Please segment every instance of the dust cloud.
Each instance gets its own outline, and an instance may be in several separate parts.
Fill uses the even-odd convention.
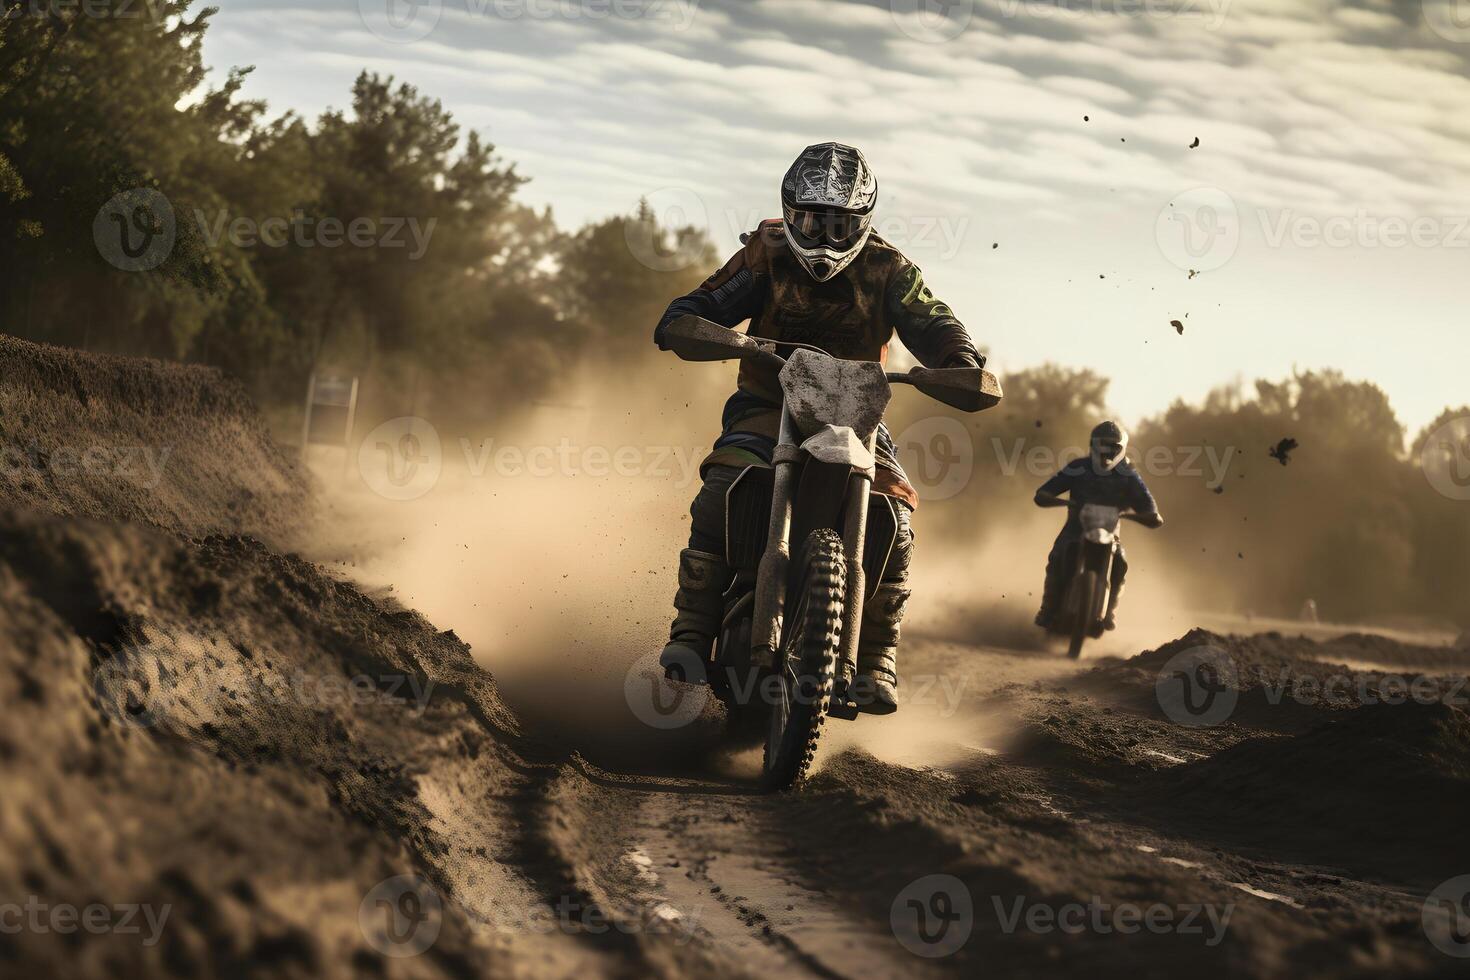
[[[699,486],[697,468],[718,431],[721,404],[734,386],[732,365],[683,363],[672,358],[621,376],[580,372],[491,432],[414,423],[437,438],[439,475],[410,500],[383,483],[385,460],[370,433],[362,457],[312,450],[326,505],[312,555],[341,569],[368,589],[387,594],[468,642],[529,729],[574,744],[593,760],[626,767],[689,762],[740,775],[753,767],[747,753],[710,760],[722,748],[718,733],[697,725],[674,733],[646,727],[630,710],[623,688],[631,667],[662,647],[671,615],[678,552],[688,538],[688,505]],[[1018,679],[1062,669],[1057,649],[1032,625],[1048,549],[1062,518],[1057,510],[989,526],[975,547],[956,544],[952,507],[921,506],[916,517],[917,561],[900,665],[907,704],[898,716],[837,726],[821,756],[856,745],[903,766],[940,764],[947,752],[985,748],[986,735],[960,707],[994,687],[995,678],[970,679],[963,667],[939,670],[920,646],[942,644],[1024,651],[1041,658],[1034,669],[1020,664]],[[1129,654],[1187,629],[1189,615],[1173,613],[1175,598],[1144,530],[1124,531],[1134,565],[1120,630],[1091,646],[1087,655]]]
[[[420,497],[399,501],[380,493],[384,463],[370,448],[362,462],[323,452],[316,466],[328,504],[313,556],[337,565],[370,590],[389,590],[396,600],[469,643],[477,661],[495,675],[504,696],[532,730],[611,752],[618,737],[632,738],[634,755],[661,734],[639,723],[624,699],[624,681],[633,663],[663,646],[672,612],[678,552],[688,539],[688,506],[699,486],[698,467],[718,431],[721,404],[734,385],[731,366],[683,364],[670,357],[668,363],[618,378],[580,373],[491,432],[431,428],[439,443],[440,476]]]

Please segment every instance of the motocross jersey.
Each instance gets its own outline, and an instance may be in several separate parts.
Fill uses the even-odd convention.
[[[769,219],[744,238],[744,247],[694,291],[670,304],[654,333],[657,342],[664,326],[681,315],[693,314],[731,328],[749,319],[748,335],[761,339],[812,345],[843,359],[884,362],[895,331],[907,349],[926,367],[941,367],[958,355],[967,354],[984,364],[968,333],[947,306],[930,293],[917,266],[874,232],[855,260],[830,280],[818,282],[798,262],[787,244],[781,219]],[[768,363],[747,360],[740,365],[736,391],[725,405],[723,434],[701,466],[768,463],[778,434],[781,398],[777,369]],[[918,496],[902,471],[886,428],[880,428],[877,444],[879,467],[873,487],[916,507]]]
[[[1060,535],[1067,538],[1081,533],[1080,512],[1085,504],[1097,504],[1145,514],[1157,512],[1157,504],[1143,479],[1128,460],[1124,460],[1111,470],[1100,471],[1085,457],[1070,462],[1044,484],[1039,491],[1057,495],[1068,493],[1068,519]]]

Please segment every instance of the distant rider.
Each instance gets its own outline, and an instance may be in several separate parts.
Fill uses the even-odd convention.
[[[1138,522],[1153,529],[1163,524],[1156,502],[1141,476],[1127,459],[1128,434],[1113,421],[1104,421],[1092,430],[1088,456],[1069,463],[1037,490],[1034,501],[1040,507],[1068,507],[1068,517],[1048,556],[1042,604],[1036,618],[1037,626],[1050,629],[1075,561],[1073,549],[1082,539],[1080,512],[1085,504],[1105,505],[1138,514]],[[1106,629],[1115,629],[1115,615],[1128,567],[1125,554],[1120,543],[1113,566],[1111,596],[1105,622]]]
[[[883,362],[895,331],[905,347],[927,367],[982,367],[985,361],[952,311],[929,291],[917,266],[870,228],[878,184],[861,151],[838,142],[808,146],[789,168],[782,182],[783,219],[769,219],[743,238],[744,246],[695,291],[671,302],[653,337],[664,350],[663,329],[681,315],[693,314],[731,328],[748,319],[749,336],[816,346],[839,358]],[[688,548],[681,553],[675,619],[660,663],[676,671],[694,657],[706,662],[723,614],[723,593],[732,579],[725,555],[725,494],[744,466],[769,466],[778,433],[781,397],[775,368],[754,360],[740,364],[737,391],[724,405],[722,434],[701,466],[703,486],[691,506],[692,524]],[[898,537],[877,594],[865,604],[852,698],[871,714],[895,711],[896,651],[906,600],[912,545],[910,514],[918,497],[902,470],[887,427],[879,427],[876,446],[878,465],[872,491],[894,499],[898,516]]]

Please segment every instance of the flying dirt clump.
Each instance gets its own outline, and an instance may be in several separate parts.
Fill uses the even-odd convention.
[[[1299,447],[1298,441],[1290,436],[1282,439],[1271,448],[1269,452],[1270,457],[1276,460],[1283,466],[1289,465],[1290,459],[1290,454]]]

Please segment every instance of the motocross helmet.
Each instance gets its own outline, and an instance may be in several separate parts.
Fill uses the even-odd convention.
[[[785,238],[798,261],[820,283],[835,277],[858,255],[870,235],[872,214],[876,201],[877,181],[860,150],[844,144],[832,142],[807,146],[788,170],[781,185]]]
[[[1095,472],[1102,473],[1115,469],[1125,458],[1129,442],[1129,437],[1125,430],[1110,419],[1101,423],[1092,430],[1090,438],[1090,455]]]

